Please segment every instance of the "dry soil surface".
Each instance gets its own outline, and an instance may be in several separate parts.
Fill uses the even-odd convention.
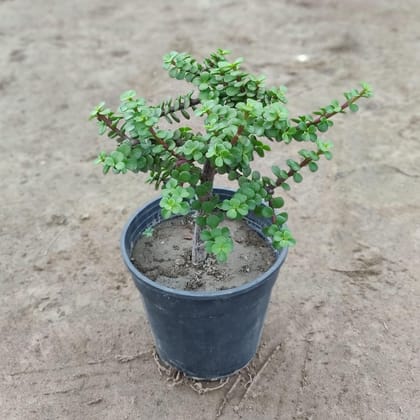
[[[140,271],[150,279],[167,287],[183,290],[206,291],[213,291],[231,289],[253,281],[270,269],[276,260],[274,252],[269,242],[265,240],[244,221],[225,220],[219,226],[229,228],[234,247],[226,262],[218,265],[215,256],[209,255],[204,263],[195,267],[191,262],[191,251],[194,232],[194,223],[191,217],[179,217],[161,223],[153,229],[153,236],[141,236],[133,248],[131,260]]]
[[[0,419],[215,419],[217,415],[223,419],[420,419],[419,323],[420,181],[420,3],[416,0],[395,2],[356,0],[188,1],[0,0],[0,124],[1,128],[0,293]],[[288,194],[289,225],[299,243],[291,252],[275,287],[258,356],[250,367],[213,392],[204,392],[211,384],[192,383],[159,371],[153,356],[153,342],[139,296],[119,256],[119,234],[130,213],[155,194],[140,176],[105,176],[91,163],[98,151],[111,148],[110,141],[97,136],[95,126],[86,120],[91,108],[102,99],[115,106],[121,91],[133,88],[154,102],[185,88],[161,71],[161,56],[172,49],[187,50],[200,58],[218,47],[230,48],[236,56],[246,56],[248,70],[267,74],[269,84],[288,85],[291,113],[311,111],[365,79],[375,87],[375,99],[361,104],[362,112],[338,118],[330,138],[335,140],[335,159]],[[295,149],[280,144],[260,169],[283,162]]]

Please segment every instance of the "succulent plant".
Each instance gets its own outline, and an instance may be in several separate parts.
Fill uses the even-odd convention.
[[[242,58],[231,62],[227,60],[228,51],[219,49],[200,63],[188,53],[171,52],[164,56],[164,67],[172,78],[189,82],[195,87],[193,91],[151,106],[133,90],[122,93],[118,110],[114,112],[101,103],[91,112],[91,119],[96,119],[100,134],[106,134],[117,142],[113,152],[100,152],[97,162],[103,164],[103,172],[126,173],[127,171],[149,173],[148,181],[162,190],[161,209],[164,218],[194,213],[195,227],[192,251],[193,264],[200,264],[209,252],[220,262],[226,261],[234,245],[228,228],[220,224],[225,219],[240,220],[250,212],[272,221],[264,230],[275,249],[292,246],[296,243],[286,224],[289,215],[283,210],[284,199],[280,192],[291,189],[291,182],[301,183],[306,166],[312,172],[316,172],[321,158],[332,159],[332,143],[320,137],[333,126],[332,116],[358,110],[357,100],[373,96],[369,84],[362,83],[361,87],[344,93],[344,102],[334,101],[312,113],[290,118],[286,103],[286,88],[282,86],[269,88],[265,86],[265,77],[249,74],[241,68]],[[285,165],[272,165],[270,175],[260,173],[251,167],[256,155],[263,157],[272,150],[270,144],[279,143],[289,144],[294,141],[306,143],[295,158],[286,160]],[[213,193],[215,174],[225,175],[230,181],[236,181],[238,186],[231,198],[222,200]],[[203,121],[203,132],[196,132],[184,122],[193,114]]]

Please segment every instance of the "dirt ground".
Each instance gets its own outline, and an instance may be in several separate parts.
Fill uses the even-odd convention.
[[[357,0],[201,1],[112,1],[0,0],[0,150],[1,154],[0,265],[0,419],[215,419],[218,414],[221,419],[420,419],[420,282],[420,166],[420,4],[417,0],[394,2]],[[161,55],[173,49],[189,51],[200,58],[218,47],[231,49],[234,56],[246,56],[246,68],[267,75],[268,84],[287,84],[291,112],[309,112],[364,80],[374,85],[375,98],[361,105],[361,113],[338,118],[330,138],[335,141],[335,159],[288,194],[289,225],[299,243],[290,253],[275,286],[259,353],[252,365],[215,392],[204,392],[211,384],[196,384],[160,373],[153,356],[153,342],[139,296],[119,256],[119,235],[126,220],[144,201],[157,195],[139,176],[105,176],[91,163],[99,150],[112,148],[108,140],[97,137],[95,125],[86,120],[91,108],[103,99],[115,107],[120,92],[133,88],[153,102],[185,89],[161,70]],[[286,160],[284,145],[276,145],[276,151],[261,168]]]

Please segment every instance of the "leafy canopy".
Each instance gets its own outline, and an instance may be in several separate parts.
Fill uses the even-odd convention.
[[[194,90],[178,97],[166,100],[153,106],[131,89],[120,96],[121,103],[115,113],[102,102],[91,112],[91,118],[97,121],[99,132],[117,141],[116,148],[111,152],[101,152],[96,162],[102,164],[104,173],[144,172],[149,174],[148,182],[162,189],[161,209],[164,218],[196,212],[196,223],[201,227],[201,237],[207,252],[215,255],[220,262],[226,261],[234,246],[228,228],[220,225],[224,219],[240,220],[250,212],[271,220],[271,225],[265,228],[265,233],[271,240],[274,248],[279,249],[294,245],[295,240],[285,225],[289,214],[278,211],[284,206],[284,198],[276,191],[281,188],[286,191],[291,188],[290,182],[300,183],[303,179],[303,168],[308,167],[310,172],[317,172],[320,158],[332,159],[332,143],[319,137],[333,126],[331,119],[334,115],[358,110],[357,100],[373,96],[369,84],[362,83],[361,88],[344,93],[345,102],[341,104],[336,100],[312,113],[291,118],[286,107],[286,90],[284,86],[267,88],[265,84],[265,77],[248,73],[241,69],[242,59],[227,61],[228,51],[219,49],[200,63],[187,53],[171,52],[163,57],[164,67],[172,78],[189,82],[194,86]],[[251,166],[256,155],[264,157],[271,149],[270,143],[277,142],[288,144],[294,141],[305,143],[312,147],[302,148],[295,159],[287,159],[284,166],[272,165],[271,175],[262,175]],[[223,200],[212,194],[214,177],[217,173],[237,182],[238,187],[232,198]],[[184,123],[194,114],[204,120],[204,133],[194,131]],[[162,119],[171,125],[176,124],[173,128],[163,128]]]

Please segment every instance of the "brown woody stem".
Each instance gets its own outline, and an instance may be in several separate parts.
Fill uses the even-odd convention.
[[[232,145],[236,145],[238,141],[239,137],[242,133],[244,129],[244,127],[243,126],[239,126],[237,132],[233,138],[232,137],[231,143]]]
[[[340,111],[336,111],[321,115],[312,121],[307,121],[307,126],[316,125],[318,125],[321,121],[324,118],[328,119],[341,112],[348,108],[351,104],[355,102],[363,96],[363,92],[358,95],[354,97],[350,100],[348,100],[341,105],[340,106]]]
[[[123,131],[117,127],[117,123],[113,123],[113,121],[109,118],[104,115],[98,114],[97,116],[97,120],[100,121],[104,122],[107,127],[114,132],[119,136],[118,142],[120,143],[125,140],[129,140],[132,146],[138,145],[139,144],[139,140],[138,139],[134,139],[129,136]]]
[[[205,245],[201,239],[201,234],[202,228],[195,222],[194,230],[192,250],[192,265],[199,265],[203,263],[207,258],[207,254],[205,249]],[[200,202],[204,202],[209,200],[211,198],[214,181],[215,173],[215,168],[211,164],[208,159],[204,164],[200,180],[201,184],[208,183],[210,184],[210,188],[208,193],[204,195],[199,197]],[[197,215],[203,215],[202,211]]]
[[[168,144],[163,141],[157,134],[153,127],[150,127],[149,130],[156,142],[163,146],[166,151],[167,151],[178,160],[176,161],[179,162],[185,163],[186,162],[191,162],[187,160],[182,156],[176,153],[172,150],[170,150]]]
[[[298,172],[297,170],[290,169],[287,173],[287,178],[283,179],[284,178],[278,178],[276,183],[276,187],[277,187],[281,186],[284,182]],[[306,166],[311,162],[314,160],[310,158],[306,158],[300,162],[299,165],[300,169],[301,169]],[[315,153],[319,156],[324,153],[323,152],[319,150]]]
[[[185,107],[183,103],[181,103],[180,107],[180,108],[178,108],[174,108],[176,107],[172,106],[164,112],[162,112],[161,116],[170,114],[176,112],[180,111],[180,109],[181,108],[185,109],[188,108],[193,107],[201,103],[200,99],[198,98],[190,98],[190,103],[189,107]]]

